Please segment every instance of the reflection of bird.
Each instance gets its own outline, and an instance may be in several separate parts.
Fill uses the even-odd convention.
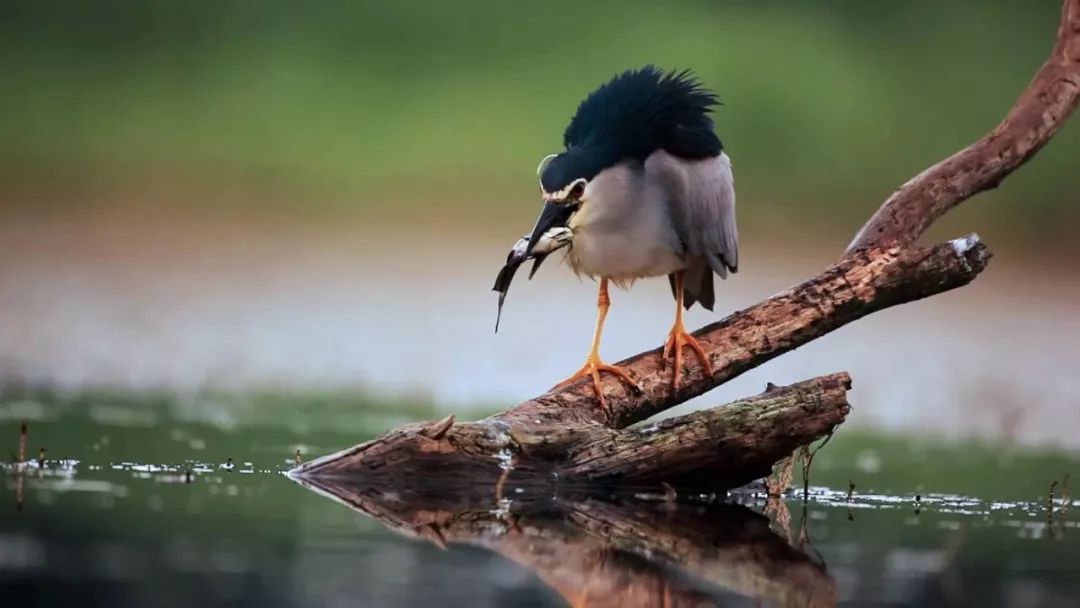
[[[683,326],[683,310],[697,302],[711,311],[714,305],[713,272],[724,278],[738,266],[735,202],[731,164],[707,114],[719,101],[688,72],[666,73],[650,66],[625,72],[594,91],[581,103],[564,134],[565,152],[545,157],[538,169],[544,206],[532,233],[517,243],[495,283],[501,305],[516,268],[528,259],[535,259],[533,270],[554,250],[567,247],[566,259],[575,273],[599,278],[598,317],[593,342],[584,366],[561,385],[591,376],[600,405],[605,406],[598,373],[608,371],[636,387],[634,380],[622,369],[601,362],[598,351],[604,321],[609,305],[608,282],[627,288],[635,279],[668,275],[676,303],[675,319],[664,349],[664,360],[674,357],[674,388],[678,389],[683,345],[691,348],[708,374],[712,369],[704,350]]]

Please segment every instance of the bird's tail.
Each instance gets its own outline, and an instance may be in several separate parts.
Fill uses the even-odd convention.
[[[683,290],[683,297],[684,307],[688,310],[693,304],[698,303],[706,309],[712,311],[715,303],[714,275],[706,261],[702,258],[698,258],[689,265],[685,271]],[[669,277],[673,297],[676,297],[675,288],[675,277],[672,273]]]

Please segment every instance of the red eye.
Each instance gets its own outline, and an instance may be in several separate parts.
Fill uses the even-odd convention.
[[[569,196],[576,199],[580,199],[584,192],[585,187],[585,183],[577,183],[573,187],[569,193]]]

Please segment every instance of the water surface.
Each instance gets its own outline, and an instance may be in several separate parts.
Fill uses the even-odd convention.
[[[65,402],[54,396],[8,394],[0,407],[0,437],[15,451],[20,413],[48,412],[30,424],[28,452],[47,447],[45,468],[5,469],[0,520],[0,583],[9,597],[27,598],[28,605],[105,605],[432,606],[689,605],[935,605],[1066,606],[1080,601],[1076,564],[1080,556],[1080,534],[1063,498],[1065,472],[1079,470],[1077,458],[1059,452],[1033,452],[980,443],[944,444],[842,431],[815,458],[808,501],[796,492],[780,504],[750,494],[730,498],[685,492],[675,504],[665,502],[663,488],[629,488],[618,491],[563,487],[545,496],[509,482],[501,498],[479,491],[344,484],[333,500],[285,477],[298,449],[306,457],[345,447],[395,423],[395,416],[425,417],[424,408],[291,399],[132,402],[104,396]],[[326,424],[299,425],[295,421],[320,419],[310,411],[323,411]]]

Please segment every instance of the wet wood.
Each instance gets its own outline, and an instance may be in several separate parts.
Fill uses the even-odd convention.
[[[735,593],[768,605],[813,607],[836,605],[837,586],[819,561],[771,529],[769,519],[740,505],[711,504],[707,498],[673,503],[663,500],[663,493],[635,497],[619,493],[598,498],[583,491],[570,491],[554,496],[545,488],[515,486],[512,500],[481,499],[470,487],[411,485],[376,477],[363,486],[331,479],[306,480],[302,483],[402,534],[426,540],[443,549],[460,544],[487,548],[529,569],[573,606],[716,606],[728,603],[724,593]]]
[[[806,443],[828,435],[851,411],[845,395],[851,383],[847,374],[839,373],[784,387],[773,387],[760,395],[715,408],[695,412],[639,428],[615,429],[595,421],[571,424],[510,424],[505,416],[447,427],[446,422],[410,425],[361,446],[307,463],[293,472],[294,476],[352,478],[388,473],[434,480],[441,478],[504,486],[508,479],[516,483],[564,485],[579,483],[602,484],[688,484],[727,488],[736,487],[769,474],[772,464]],[[442,430],[438,440],[431,437],[431,428]]]
[[[843,393],[849,381],[843,374],[824,377],[777,390],[721,408],[661,422],[654,437],[627,428],[866,315],[966,285],[985,269],[991,254],[976,234],[928,247],[912,245],[935,220],[966,199],[996,185],[1034,155],[1067,119],[1080,97],[1080,0],[1065,0],[1056,44],[1050,57],[1001,124],[981,140],[909,180],[887,200],[856,237],[846,254],[822,273],[694,333],[706,352],[714,372],[706,376],[693,358],[687,358],[679,390],[672,389],[672,370],[663,368],[659,347],[619,363],[639,383],[642,392],[631,392],[622,381],[604,376],[602,387],[609,408],[599,409],[591,382],[583,381],[548,393],[476,423],[459,423],[451,416],[439,422],[405,425],[375,440],[303,465],[293,471],[294,478],[359,477],[388,473],[403,478],[424,478],[433,484],[448,478],[471,479],[503,489],[509,477],[617,483],[697,483],[708,480],[723,488],[768,473],[767,466],[835,428],[849,411]]]

